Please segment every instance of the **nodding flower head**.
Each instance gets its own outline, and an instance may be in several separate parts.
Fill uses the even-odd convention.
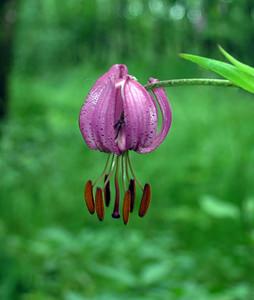
[[[139,216],[143,217],[147,211],[151,198],[151,188],[149,184],[142,185],[135,175],[133,167],[130,160],[129,151],[132,150],[139,153],[147,153],[156,149],[164,140],[171,126],[172,114],[166,94],[163,88],[154,88],[150,94],[133,76],[129,75],[126,65],[117,64],[112,66],[109,71],[99,78],[91,89],[81,110],[79,120],[79,124],[82,135],[89,148],[109,153],[106,164],[101,176],[93,182],[89,179],[85,186],[84,196],[87,207],[92,215],[95,211],[100,221],[104,219],[104,203],[107,208],[110,204],[111,193],[110,182],[113,177],[115,191],[114,196],[114,206],[112,218],[120,218],[120,193],[123,192],[122,217],[125,224],[128,224],[129,213],[133,211],[136,195],[136,184],[142,190],[142,195],[139,210]],[[160,110],[162,120],[160,130],[158,130],[158,116]],[[157,79],[150,78],[148,83],[157,83]]]

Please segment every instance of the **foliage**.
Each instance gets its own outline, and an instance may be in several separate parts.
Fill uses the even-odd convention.
[[[254,205],[253,96],[238,89],[207,87],[173,87],[167,89],[173,110],[172,131],[159,149],[147,155],[132,155],[139,178],[151,183],[153,195],[151,206],[147,216],[141,220],[134,211],[126,228],[120,220],[113,220],[108,210],[105,221],[101,222],[87,213],[83,200],[83,186],[88,178],[95,178],[105,162],[105,154],[88,150],[81,139],[77,119],[84,97],[95,80],[113,63],[121,62],[127,64],[130,72],[144,84],[150,75],[162,79],[201,75],[201,71],[177,57],[178,52],[186,51],[216,58],[217,52],[213,45],[219,43],[241,61],[253,65],[253,5],[252,0],[232,1],[114,0],[67,0],[60,3],[56,0],[19,0],[14,48],[14,61],[10,78],[9,116],[1,125],[0,153],[0,300],[49,300],[56,299],[73,300],[86,299],[105,300],[116,299],[239,300],[254,299],[253,259],[254,237]],[[247,68],[225,53],[230,62],[238,68]]]
[[[216,0],[211,1],[203,0],[188,1],[162,0],[64,0],[59,7],[58,0],[20,0],[20,7],[18,16],[15,64],[20,70],[35,74],[42,74],[50,69],[57,70],[82,63],[92,62],[98,68],[117,61],[125,63],[136,60],[145,69],[147,65],[155,71],[160,67],[159,75],[165,78],[183,76],[187,64],[175,59],[177,52],[188,52],[217,58],[217,43],[221,44],[226,49],[234,56],[253,65],[253,1],[249,0],[236,0],[232,1]],[[195,73],[195,67],[191,70]]]
[[[65,77],[53,75],[47,79],[23,77],[17,75],[13,78],[11,118],[6,126],[0,149],[1,157],[0,166],[3,177],[1,181],[1,246],[1,282],[0,295],[3,299],[118,299],[120,294],[122,299],[220,299],[224,300],[249,299],[253,289],[250,270],[253,266],[253,219],[254,207],[253,172],[254,154],[251,147],[253,133],[253,102],[251,96],[236,90],[215,90],[211,87],[168,89],[174,112],[173,130],[161,148],[150,155],[133,155],[140,179],[151,182],[153,189],[153,201],[149,214],[143,219],[138,218],[137,211],[131,216],[130,224],[125,228],[121,221],[112,220],[108,214],[105,222],[99,223],[95,216],[88,216],[82,198],[83,186],[86,179],[96,176],[106,158],[103,154],[87,150],[79,136],[77,118],[82,98],[99,73],[83,68],[65,72]],[[142,78],[144,74],[136,67],[135,75]]]
[[[242,63],[234,58],[221,47],[219,48],[222,53],[232,64],[225,63],[220,61],[199,56],[195,55],[187,54],[181,54],[180,56],[185,59],[189,60],[199,65],[204,68],[214,72],[229,80],[234,84],[239,87],[240,87],[249,92],[254,93],[254,68]]]

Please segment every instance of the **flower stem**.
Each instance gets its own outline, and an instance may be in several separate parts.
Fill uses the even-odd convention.
[[[228,80],[218,79],[192,78],[190,79],[176,79],[159,81],[155,83],[150,83],[145,85],[145,88],[149,90],[150,89],[158,87],[167,87],[174,86],[193,85],[200,85],[213,86],[232,87],[236,87],[236,85],[235,85]]]

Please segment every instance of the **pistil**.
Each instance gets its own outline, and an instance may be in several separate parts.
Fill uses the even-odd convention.
[[[117,156],[116,161],[116,169],[114,181],[115,187],[115,198],[114,209],[112,215],[113,218],[120,218],[119,207],[120,190],[119,187],[118,177],[119,161],[119,156]]]
[[[122,208],[122,217],[125,225],[129,222],[129,215],[134,209],[136,194],[136,183],[137,183],[142,192],[142,196],[138,213],[141,218],[147,213],[151,198],[151,188],[149,184],[145,184],[144,188],[135,175],[127,150],[119,156],[114,154],[108,156],[106,164],[102,173],[92,185],[92,180],[88,180],[85,186],[84,197],[88,211],[93,215],[95,211],[100,222],[104,219],[104,204],[107,208],[110,204],[111,193],[110,186],[110,180],[114,175],[115,198],[112,216],[114,218],[120,218],[120,196],[123,197]],[[93,187],[101,182],[103,177],[104,177],[102,188],[97,186],[94,200],[93,193]],[[121,182],[121,190],[120,192],[119,175]]]

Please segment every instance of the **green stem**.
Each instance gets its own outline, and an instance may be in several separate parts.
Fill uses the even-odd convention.
[[[236,87],[235,85],[228,80],[218,79],[208,79],[192,78],[190,79],[176,79],[159,81],[155,83],[150,83],[146,85],[145,86],[146,89],[150,89],[158,87],[167,87],[174,86],[193,85],[198,85],[215,86],[232,87]]]

